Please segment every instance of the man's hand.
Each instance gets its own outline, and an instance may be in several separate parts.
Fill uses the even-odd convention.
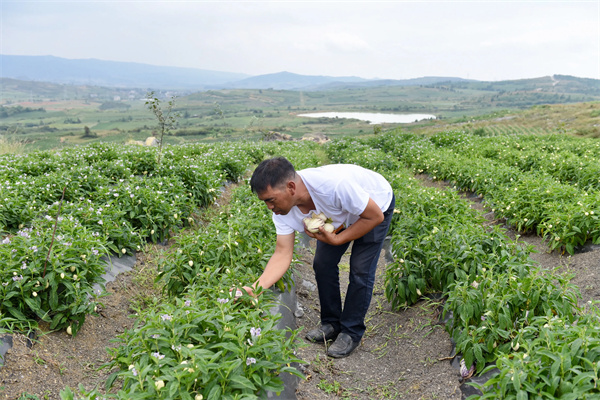
[[[255,292],[254,294],[254,289],[251,287],[245,286],[241,288],[249,295],[255,298],[258,296]],[[230,289],[230,293],[231,292],[235,290],[234,300],[236,300],[243,296],[243,291],[235,287]]]
[[[305,231],[307,235],[328,244],[335,246],[350,242],[363,236],[384,220],[384,214],[374,200],[370,198],[365,209],[360,215],[357,221],[345,229],[336,234],[336,232],[331,233],[327,232],[321,227],[319,228],[319,232],[313,234],[307,231],[305,226]]]
[[[321,225],[318,232],[314,233],[310,232],[305,228],[305,232],[309,237],[314,238],[325,243],[336,246],[342,244],[338,239],[338,235],[334,232],[327,232]]]
[[[286,235],[277,235],[276,247],[274,252],[267,264],[264,271],[256,282],[250,286],[245,286],[241,288],[249,295],[255,298],[258,296],[263,289],[268,289],[282,277],[290,266],[292,260],[293,254],[295,235],[294,233]],[[235,299],[242,297],[236,294]],[[258,295],[255,291],[259,291]],[[236,289],[241,291],[241,289],[233,288]]]
[[[259,294],[254,293],[254,289],[252,287],[244,286],[242,289],[249,295],[256,298],[258,295]],[[236,298],[238,298],[242,296],[242,292],[238,290],[236,293]],[[239,295],[238,297],[238,293],[239,291]]]

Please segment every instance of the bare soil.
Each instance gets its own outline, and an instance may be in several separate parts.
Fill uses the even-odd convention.
[[[385,298],[384,287],[385,254],[381,254],[373,298],[366,319],[367,330],[358,348],[348,358],[334,359],[327,357],[325,345],[308,343],[298,351],[300,358],[306,362],[304,372],[307,378],[299,384],[297,395],[298,400],[335,399],[461,399],[459,371],[451,366],[448,357],[452,352],[452,344],[448,335],[439,321],[439,303],[429,300],[425,300],[400,312],[393,312]],[[318,293],[305,283],[297,283],[298,300],[306,314],[296,321],[302,331],[301,336],[320,323]],[[312,252],[306,251],[301,258],[302,262],[297,272],[306,281],[315,284],[312,268]],[[341,261],[340,279],[343,292],[348,282],[348,253]]]
[[[300,367],[307,378],[299,383],[296,396],[300,400],[341,399],[463,399],[459,371],[450,364],[452,345],[449,335],[439,323],[439,303],[424,299],[414,306],[398,311],[392,311],[384,296],[384,277],[386,254],[381,255],[373,299],[367,317],[367,331],[360,346],[347,358],[333,359],[327,357],[325,345],[309,343],[304,340],[297,354],[305,363]],[[0,368],[0,400],[17,399],[25,392],[40,399],[60,399],[59,393],[66,385],[75,388],[81,383],[86,389],[102,388],[110,371],[97,369],[110,358],[105,348],[116,345],[110,341],[134,324],[134,308],[146,299],[161,295],[152,281],[156,269],[153,260],[165,251],[167,247],[155,246],[145,253],[138,253],[137,263],[132,271],[119,275],[115,281],[107,284],[108,296],[102,299],[104,305],[98,317],[90,316],[76,337],[72,337],[63,332],[51,332],[44,324],[30,349],[26,336],[14,335],[13,347],[6,356],[6,364]],[[582,290],[582,302],[600,299],[600,251],[596,248],[570,256],[548,251],[541,239],[530,234],[519,238],[525,243],[533,245],[537,251],[532,258],[548,269],[559,268],[575,274],[573,281]],[[299,250],[301,263],[296,270],[298,300],[304,313],[297,321],[302,338],[307,331],[319,324],[319,305],[312,268],[312,247]],[[464,194],[474,208],[485,211],[485,204],[472,195]],[[348,260],[344,258],[341,264],[342,288],[347,285]],[[422,175],[422,184],[444,188],[448,186]],[[485,214],[491,223],[504,223],[495,220],[492,212]]]

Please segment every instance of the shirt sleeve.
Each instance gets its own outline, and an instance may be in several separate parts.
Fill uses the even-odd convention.
[[[276,229],[276,234],[279,235],[285,235],[290,234],[295,232],[295,229],[291,227],[280,219],[276,214],[272,214],[272,219]]]

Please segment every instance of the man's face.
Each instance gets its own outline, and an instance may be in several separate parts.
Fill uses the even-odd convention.
[[[283,186],[273,188],[269,185],[266,190],[258,195],[258,198],[263,201],[264,201],[268,208],[276,214],[279,215],[285,215],[289,213],[294,204],[293,203],[292,192],[288,186],[281,185]]]

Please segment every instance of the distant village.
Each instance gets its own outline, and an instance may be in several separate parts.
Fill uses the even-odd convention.
[[[125,100],[132,101],[138,100],[145,101],[146,99],[147,91],[137,90],[130,90],[125,93],[119,94],[114,94],[111,100],[116,102]],[[183,94],[181,92],[169,91],[163,92],[156,92],[155,95],[160,99],[169,99],[176,96],[180,96]],[[97,93],[90,93],[88,98],[98,100],[103,99],[105,100],[107,96]]]

